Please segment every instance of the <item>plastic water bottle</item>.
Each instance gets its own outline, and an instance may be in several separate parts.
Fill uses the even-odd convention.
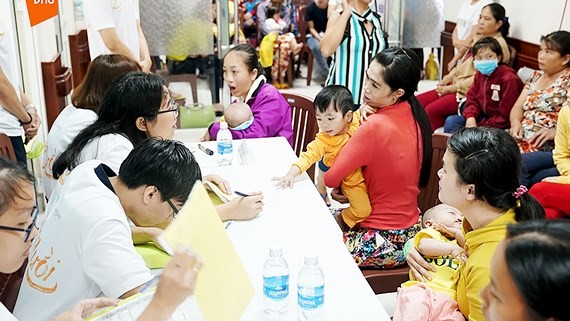
[[[302,268],[299,273],[298,282],[298,306],[299,320],[304,321],[320,321],[324,319],[324,286],[325,282],[323,273],[318,264],[318,257],[315,255],[307,255],[304,260],[305,265]]]
[[[278,316],[286,313],[288,305],[289,287],[289,270],[287,262],[283,257],[282,249],[278,247],[270,247],[269,258],[266,260],[263,271],[264,303],[264,309],[265,313],[271,316]]]
[[[217,136],[217,145],[218,153],[222,158],[223,161],[231,164],[233,157],[233,141],[231,133],[228,128],[228,124],[225,122],[220,122],[220,129]]]

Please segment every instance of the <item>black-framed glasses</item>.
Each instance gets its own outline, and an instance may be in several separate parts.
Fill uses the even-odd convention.
[[[177,207],[172,203],[170,199],[167,199],[168,204],[169,204],[173,211],[173,218],[176,218],[179,212],[179,208],[178,210]]]
[[[177,117],[179,113],[179,106],[173,98],[170,98],[169,103],[168,102],[169,109],[161,111],[159,111],[155,114],[160,114],[172,112],[174,113],[175,117]]]
[[[27,242],[34,228],[37,228],[36,223],[37,218],[39,211],[37,207],[38,206],[34,206],[31,213],[32,218],[32,222],[26,229],[22,228],[9,227],[5,226],[0,226],[0,230],[5,230],[14,231],[25,232],[25,237],[24,242]]]

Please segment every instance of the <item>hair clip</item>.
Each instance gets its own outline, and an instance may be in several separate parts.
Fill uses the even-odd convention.
[[[483,149],[478,151],[477,151],[470,154],[465,157],[464,160],[468,160],[477,156],[482,155],[489,152],[489,150],[487,149]]]
[[[516,190],[516,191],[511,194],[516,198],[514,199],[518,199],[524,194],[529,191],[528,190],[527,187],[523,185],[520,185]]]

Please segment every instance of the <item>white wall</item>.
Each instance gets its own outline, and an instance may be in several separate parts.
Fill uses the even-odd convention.
[[[570,30],[570,7],[569,0],[497,0],[497,2],[504,6],[511,25],[509,36],[518,39],[531,43],[538,44],[541,36],[560,29],[561,22],[564,30]],[[458,11],[465,0],[444,0],[445,4],[444,13],[445,20],[455,22]],[[565,14],[563,11],[566,3],[568,3]]]

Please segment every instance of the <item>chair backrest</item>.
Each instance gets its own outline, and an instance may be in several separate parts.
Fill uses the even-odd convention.
[[[299,33],[299,37],[302,43],[306,44],[306,37],[307,25],[305,19],[306,6],[302,6],[299,11],[298,20],[297,25]]]
[[[11,140],[10,139],[7,135],[0,133],[0,157],[2,157],[16,161],[16,157]]]
[[[517,52],[515,48],[513,46],[509,45],[508,46],[510,53],[510,58],[508,64],[510,67],[514,68],[515,60]]]
[[[437,172],[443,167],[443,156],[447,147],[447,142],[450,135],[442,133],[434,133],[432,136],[432,159],[429,177],[427,185],[421,189],[417,199],[418,206],[423,213],[430,208],[440,203],[438,196],[439,190],[439,178]]]
[[[306,146],[313,140],[318,132],[318,126],[312,100],[307,97],[289,93],[281,93],[291,107],[292,109],[292,117],[294,140],[294,150],[296,155],[299,156],[302,152],[306,150]],[[314,179],[314,169],[312,166],[307,172],[312,179]]]

